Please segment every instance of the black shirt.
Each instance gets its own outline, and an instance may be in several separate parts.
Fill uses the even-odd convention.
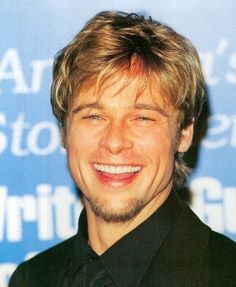
[[[225,236],[215,232],[201,222],[188,206],[179,199],[175,192],[172,192],[166,202],[152,215],[148,219],[118,241],[99,257],[87,244],[87,230],[86,215],[83,210],[80,218],[78,234],[55,246],[39,254],[33,258],[19,265],[11,278],[9,287],[89,287],[93,286],[100,287],[110,286],[123,287],[220,287],[236,287],[236,244]],[[82,281],[93,279],[89,283]]]
[[[79,221],[79,230],[77,236],[77,248],[78,252],[75,256],[73,263],[73,269],[77,266],[76,272],[74,274],[71,287],[111,287],[115,286],[120,287],[131,287],[138,286],[152,261],[154,255],[155,255],[168,234],[177,217],[181,214],[182,206],[173,192],[159,209],[146,220],[133,230],[118,241],[100,256],[95,253],[87,243],[88,239],[86,213],[83,209]]]

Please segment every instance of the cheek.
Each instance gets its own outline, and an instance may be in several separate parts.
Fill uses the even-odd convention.
[[[95,132],[90,129],[84,127],[80,127],[74,124],[75,125],[72,125],[68,131],[67,142],[68,149],[74,152],[82,150],[84,153],[90,145],[94,145],[96,138]]]
[[[146,156],[145,157],[149,164],[148,165],[150,174],[158,172],[158,176],[169,177],[173,170],[174,164],[174,141],[169,132],[161,132],[151,133],[150,135],[146,135],[140,143],[141,149],[142,154]]]
[[[158,130],[154,130],[144,134],[142,135],[144,136],[140,137],[139,144],[145,152],[146,153],[151,155],[151,154],[160,156],[164,155],[166,156],[171,154],[174,153],[174,146],[175,146],[173,137],[172,136],[169,131]]]

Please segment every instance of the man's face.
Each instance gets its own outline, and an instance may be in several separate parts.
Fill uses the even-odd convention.
[[[95,96],[93,88],[83,88],[73,102],[71,111],[68,120],[66,140],[69,168],[74,181],[82,192],[87,212],[91,212],[109,222],[127,221],[144,209],[151,213],[160,205],[160,201],[167,198],[172,186],[172,178],[175,152],[184,148],[185,137],[181,138],[177,146],[176,131],[178,112],[170,106],[164,106],[162,95],[154,81],[150,85],[143,89],[141,94],[137,98],[137,92],[140,85],[140,78],[137,76],[132,79],[127,86],[124,86],[128,75],[117,74],[115,78],[106,81],[106,88],[101,89],[99,97]]]

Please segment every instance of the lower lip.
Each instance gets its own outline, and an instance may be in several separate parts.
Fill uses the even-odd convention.
[[[97,177],[101,183],[113,186],[123,186],[131,183],[139,174],[141,170],[137,172],[133,173],[112,174],[111,173],[101,172],[100,172],[95,169],[95,173]]]

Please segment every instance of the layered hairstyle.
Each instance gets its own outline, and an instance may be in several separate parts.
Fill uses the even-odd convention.
[[[204,82],[198,54],[191,42],[186,38],[174,31],[171,27],[154,20],[150,17],[134,13],[128,14],[128,13],[112,11],[107,11],[99,13],[88,22],[85,26],[75,37],[71,42],[56,55],[53,68],[53,79],[51,91],[51,101],[53,112],[65,134],[67,118],[74,95],[79,95],[80,88],[85,84],[90,83],[98,88],[110,77],[123,70],[130,71],[135,58],[140,64],[142,73],[148,79],[151,75],[154,76],[164,97],[164,101],[170,104],[179,111],[179,121],[176,137],[181,136],[181,129],[187,126],[197,119],[200,114],[205,97]],[[188,169],[184,163],[182,154],[176,153],[174,173],[174,184],[178,186],[182,185],[185,181]]]

